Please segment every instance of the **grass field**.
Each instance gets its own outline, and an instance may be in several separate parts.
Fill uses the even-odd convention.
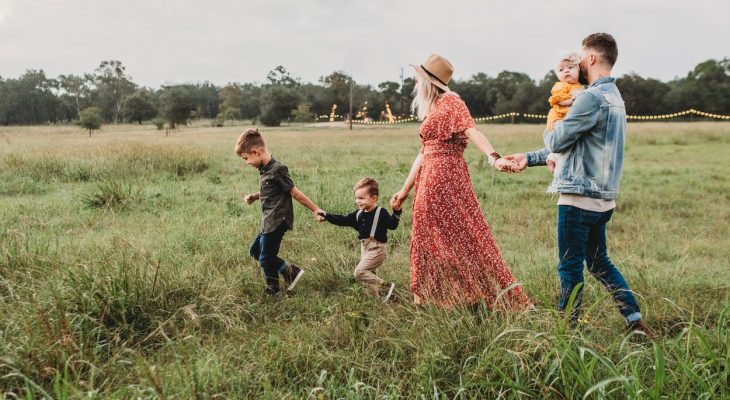
[[[624,324],[606,292],[593,278],[587,278],[585,321],[571,330],[554,310],[558,284],[556,273],[556,199],[544,194],[551,175],[542,167],[515,176],[494,172],[472,146],[466,154],[481,206],[510,267],[540,306],[534,313],[510,315],[416,308],[407,300],[410,201],[406,204],[402,226],[390,237],[389,258],[380,273],[399,285],[399,302],[389,306],[369,301],[351,275],[359,254],[355,231],[316,222],[305,208],[295,204],[296,229],[285,237],[282,255],[307,270],[295,296],[278,300],[266,299],[259,267],[246,253],[258,229],[260,207],[243,205],[241,194],[257,191],[258,173],[233,155],[233,145],[242,128],[186,127],[167,136],[151,127],[126,125],[106,128],[92,137],[76,127],[2,127],[0,135],[0,395],[9,398],[353,398],[642,398],[730,398],[730,177],[730,123],[630,123],[619,206],[608,229],[610,254],[639,296],[644,317],[662,336],[653,342],[624,334]],[[400,187],[418,150],[417,124],[349,130],[298,126],[262,130],[275,157],[288,164],[296,185],[326,211],[352,211],[351,186],[364,175],[381,181],[382,205]],[[480,126],[501,154],[536,149],[542,144],[539,125],[484,125]]]

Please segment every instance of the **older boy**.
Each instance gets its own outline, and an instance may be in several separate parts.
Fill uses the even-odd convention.
[[[264,272],[266,280],[266,287],[265,292],[270,295],[276,295],[279,291],[279,273],[283,276],[288,291],[292,291],[304,273],[302,269],[281,259],[278,255],[283,237],[287,230],[293,229],[294,221],[292,202],[292,197],[312,211],[316,219],[323,220],[318,214],[321,210],[303,193],[295,187],[289,175],[287,167],[273,157],[267,148],[263,138],[257,129],[248,129],[238,138],[235,148],[236,154],[245,160],[247,164],[259,170],[260,176],[260,191],[243,197],[248,206],[257,200],[261,200],[262,214],[261,230],[255,239],[250,250],[250,255],[258,260]]]

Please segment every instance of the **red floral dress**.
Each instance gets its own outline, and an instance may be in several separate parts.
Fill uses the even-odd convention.
[[[474,191],[463,152],[468,142],[465,130],[474,126],[474,122],[464,102],[455,93],[446,93],[437,100],[429,115],[422,124],[420,131],[422,162],[416,179],[413,209],[413,223],[410,253],[410,286],[417,303],[425,302],[448,308],[456,306],[473,304],[484,300],[490,308],[511,309],[524,309],[530,305],[530,301],[506,265],[482,212]]]

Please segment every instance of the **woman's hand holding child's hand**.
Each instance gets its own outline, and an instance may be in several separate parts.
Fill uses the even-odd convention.
[[[500,158],[494,162],[494,166],[497,170],[505,172],[516,173],[520,173],[521,171],[520,167],[516,161],[514,160],[504,158]]]
[[[391,207],[395,210],[400,210],[404,201],[408,198],[408,193],[402,190],[393,195],[390,201],[390,203]]]

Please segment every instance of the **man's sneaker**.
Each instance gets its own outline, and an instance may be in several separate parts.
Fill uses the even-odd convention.
[[[387,291],[382,301],[386,303],[390,301],[394,293],[395,285],[394,283],[385,283],[383,287],[387,287]]]
[[[287,291],[293,290],[296,285],[303,275],[304,271],[295,265],[290,264],[284,272],[283,275],[284,280],[287,286]]]

